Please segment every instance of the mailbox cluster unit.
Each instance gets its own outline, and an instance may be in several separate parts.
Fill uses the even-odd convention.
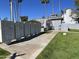
[[[8,21],[0,21],[0,40],[1,44],[2,42],[7,44],[11,42],[14,38],[14,22]]]
[[[20,38],[24,36],[24,24],[21,22],[17,22],[14,24],[14,28],[15,36],[16,40],[20,40]]]
[[[21,40],[22,37],[28,37],[32,35],[32,36],[40,33],[41,31],[41,26],[40,22],[29,22],[29,21],[25,23],[19,22],[13,23],[15,22],[9,21],[0,21],[0,42],[3,43],[9,44],[10,43],[15,39],[17,40],[15,41],[20,40]]]

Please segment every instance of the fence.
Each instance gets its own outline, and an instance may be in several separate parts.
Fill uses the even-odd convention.
[[[14,38],[14,22],[8,21],[0,21],[0,42],[3,42],[7,44],[11,42]]]
[[[15,23],[11,21],[0,21],[0,42],[2,42],[8,44],[12,42],[12,40],[16,39],[18,41],[19,39],[20,41],[22,37],[27,37],[32,35],[32,36],[40,33],[41,31],[41,23],[37,22],[25,22],[27,23],[17,22]]]

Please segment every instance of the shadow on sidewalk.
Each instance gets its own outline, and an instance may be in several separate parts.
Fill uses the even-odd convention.
[[[9,45],[16,44],[21,42],[28,41],[32,39],[41,35],[45,33],[44,31],[43,33],[39,33],[39,34],[28,37],[26,37],[23,39],[16,41],[13,42],[7,45]]]
[[[25,55],[25,53],[23,54],[19,54],[18,56],[16,52],[14,53],[13,54],[10,58],[11,59],[15,59],[16,57]]]

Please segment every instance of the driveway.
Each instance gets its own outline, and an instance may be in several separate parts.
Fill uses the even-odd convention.
[[[46,33],[32,39],[31,40],[19,43],[10,45],[9,46],[5,44],[0,44],[0,48],[1,47],[6,50],[7,50],[13,54],[13,53],[17,53],[18,56],[14,59],[34,59],[38,56],[37,55],[41,54],[40,53],[47,45],[55,36],[58,32],[56,31],[51,31],[48,33]],[[9,57],[8,56],[8,58],[9,58]]]

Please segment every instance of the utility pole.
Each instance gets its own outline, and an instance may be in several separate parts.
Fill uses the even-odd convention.
[[[14,21],[13,16],[13,0],[9,0],[10,4],[10,21]]]
[[[16,0],[16,20],[19,21],[19,5],[18,0]]]
[[[59,11],[61,14],[61,1],[59,0]]]
[[[51,1],[53,1],[52,6],[52,14],[53,16],[55,12],[54,11],[54,0]]]

